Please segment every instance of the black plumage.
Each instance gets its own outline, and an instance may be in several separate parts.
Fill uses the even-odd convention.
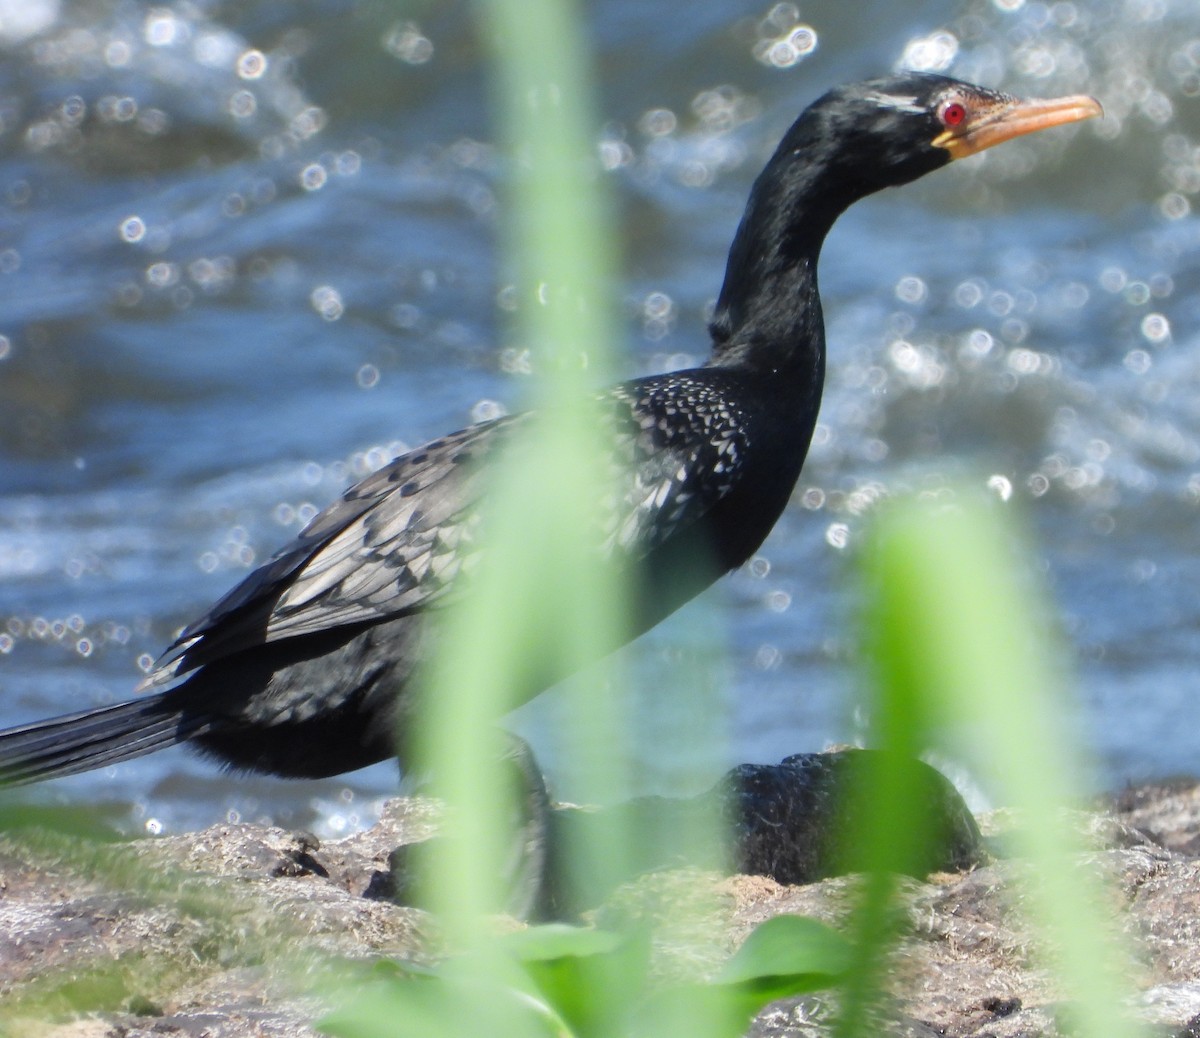
[[[619,478],[616,491],[596,499],[596,548],[633,578],[633,604],[617,644],[643,632],[756,551],[782,512],[799,475],[816,420],[824,375],[825,342],[816,271],[820,248],[835,219],[851,203],[884,187],[906,183],[957,158],[1031,131],[1096,115],[1100,107],[1087,97],[1025,102],[939,76],[902,74],[832,90],[799,116],[756,181],[733,244],[711,328],[712,356],[704,367],[633,380],[598,395],[597,410]],[[0,775],[16,783],[87,770],[186,741],[233,767],[290,776],[324,777],[391,757],[414,709],[413,675],[435,650],[436,633],[425,612],[446,599],[479,557],[477,504],[490,465],[524,415],[479,424],[419,447],[362,481],[314,519],[300,535],[187,628],[158,661],[135,700],[0,732]],[[530,697],[563,675],[549,670],[530,684]]]

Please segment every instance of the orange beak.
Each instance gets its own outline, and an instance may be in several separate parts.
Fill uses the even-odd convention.
[[[933,146],[946,149],[954,160],[970,156],[1008,140],[1055,126],[1076,122],[1102,115],[1104,111],[1098,101],[1087,95],[1074,95],[1055,99],[1002,99],[983,109],[971,119],[955,127],[946,129],[932,141]]]

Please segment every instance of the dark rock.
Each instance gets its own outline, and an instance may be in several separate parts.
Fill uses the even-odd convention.
[[[547,853],[547,888],[539,905],[541,917],[571,916],[602,901],[616,885],[651,870],[674,867],[695,867],[771,877],[782,883],[807,883],[862,868],[861,851],[843,835],[862,831],[862,805],[853,797],[854,784],[878,758],[874,751],[844,750],[793,755],[776,765],[739,765],[707,792],[691,798],[642,797],[604,810],[561,807],[552,814]],[[924,857],[910,869],[913,875],[962,870],[980,864],[986,856],[978,827],[956,788],[942,775],[922,761],[906,762],[925,815],[928,838],[923,841]],[[566,875],[565,849],[573,845],[605,846],[624,832],[638,833],[636,852],[620,875]],[[720,826],[730,835],[728,843],[715,840],[712,833]]]

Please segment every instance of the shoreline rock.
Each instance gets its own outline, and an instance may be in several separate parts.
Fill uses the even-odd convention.
[[[246,824],[217,826],[192,834],[106,845],[36,828],[0,837],[0,1030],[19,1038],[160,1038],[171,1035],[217,1038],[315,1038],[311,1023],[324,1009],[314,978],[332,966],[392,956],[428,962],[437,952],[437,928],[425,913],[375,896],[396,846],[425,839],[436,830],[436,807],[418,798],[396,798],[373,829],[321,845],[306,835]],[[1052,977],[1031,959],[1033,937],[1009,904],[1025,865],[1012,859],[988,861],[969,871],[902,880],[900,901],[908,925],[892,961],[893,992],[884,1033],[891,1035],[1014,1038],[1068,1034],[1070,1007],[1063,1004]],[[1075,865],[1099,869],[1112,879],[1115,924],[1133,955],[1137,1013],[1161,1036],[1196,1038],[1200,1028],[1200,781],[1185,780],[1130,788],[1102,808],[1076,816],[1095,846]],[[714,963],[730,953],[760,921],[784,913],[806,914],[835,924],[842,919],[855,886],[854,876],[833,877],[802,885],[756,876],[684,869],[650,874],[619,889],[594,915],[599,925],[636,916],[671,918],[680,885],[704,896],[703,933]],[[828,1035],[834,996],[817,995],[770,1004],[749,1032],[758,1038]],[[982,819],[985,834],[1012,823],[1003,812]],[[88,1013],[71,1021],[72,1002]]]

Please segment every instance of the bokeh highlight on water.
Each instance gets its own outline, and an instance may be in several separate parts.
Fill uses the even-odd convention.
[[[646,789],[678,789],[737,760],[770,760],[858,735],[852,556],[873,507],[901,491],[945,496],[963,479],[1024,515],[1076,669],[1080,729],[1096,757],[1098,784],[1196,770],[1200,576],[1192,534],[1200,506],[1200,220],[1200,24],[1190,0],[934,0],[908,5],[676,4],[606,0],[588,5],[602,88],[597,154],[617,198],[630,374],[695,363],[706,353],[704,324],[750,181],[797,110],[831,84],[904,65],[940,71],[1028,95],[1092,92],[1106,105],[1104,121],[1015,143],[856,208],[833,232],[821,272],[831,346],[828,388],[814,447],[792,505],[757,559],[632,649]],[[467,5],[76,2],[0,0],[0,723],[6,725],[124,697],[177,630],[300,528],[319,506],[407,445],[520,406],[531,357],[501,334],[515,297],[495,252],[506,166],[488,118],[486,73]],[[337,832],[368,821],[396,780],[390,765],[319,784],[232,777],[180,750],[44,788],[41,797],[105,805],[118,823],[155,832],[240,816]],[[731,743],[710,760],[694,760],[699,710],[728,713]],[[539,702],[517,721],[537,741],[554,709]]]

